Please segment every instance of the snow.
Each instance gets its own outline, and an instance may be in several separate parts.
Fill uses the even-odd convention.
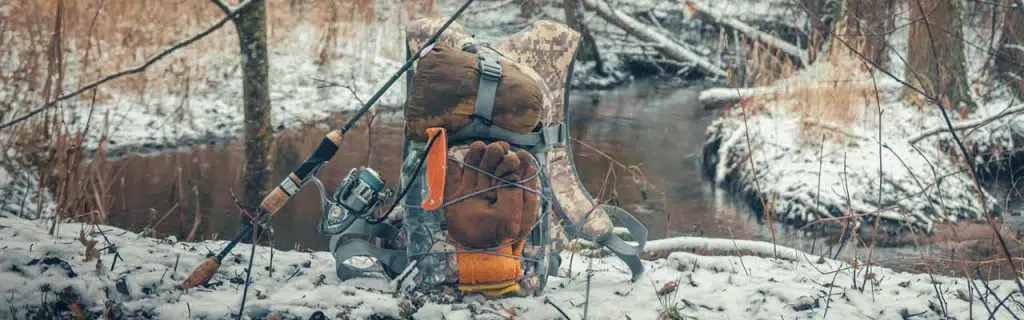
[[[105,85],[99,86],[98,95],[102,97],[93,110],[89,108],[88,100],[68,102],[69,108],[61,108],[71,129],[83,128],[91,112],[94,129],[89,132],[84,147],[90,150],[97,148],[104,137],[110,156],[128,152],[149,152],[176,147],[223,141],[242,133],[243,123],[241,62],[232,24],[228,23],[223,29],[230,29],[230,37],[224,36],[229,30],[219,30],[209,37],[156,63],[145,72],[147,87],[141,94],[124,86]],[[386,6],[377,10],[379,18],[367,27],[352,30],[353,34],[334,43],[332,57],[322,64],[317,62],[319,47],[323,41],[311,23],[302,24],[272,36],[283,40],[270,43],[268,52],[273,128],[279,130],[310,122],[329,120],[330,125],[339,126],[338,113],[359,108],[361,103],[344,87],[319,88],[322,84],[313,79],[321,79],[357,88],[359,98],[368,99],[405,60],[404,46],[401,40],[403,25],[397,22],[397,8]],[[378,101],[378,106],[399,106],[404,98],[404,81],[399,81]],[[70,68],[65,90],[70,91],[94,79],[80,79],[77,68]],[[182,39],[193,35],[214,22],[210,21],[181,34]],[[175,77],[182,69],[193,70],[193,78]],[[73,53],[68,58],[69,64],[74,65],[77,59]],[[154,51],[160,48],[139,48]],[[8,114],[8,120],[18,114]],[[139,59],[150,58],[154,53]]]
[[[35,176],[24,170],[13,173],[0,165],[0,216],[19,217],[30,219],[46,218],[50,216],[54,209],[51,192],[46,191],[40,192],[39,184]],[[9,158],[13,156],[13,151],[9,151],[4,155]]]
[[[431,302],[415,294],[393,292],[385,278],[365,278],[342,282],[336,278],[331,254],[322,252],[272,251],[267,247],[258,247],[245,311],[249,318],[265,318],[272,313],[306,319],[319,310],[329,318],[502,319],[512,316],[528,319],[562,319],[555,305],[577,320],[587,307],[591,319],[654,319],[670,304],[686,317],[705,319],[764,319],[823,318],[826,312],[836,318],[941,318],[943,312],[954,318],[983,317],[1017,287],[1010,280],[982,281],[897,272],[879,267],[855,266],[761,241],[681,237],[647,242],[647,253],[683,250],[646,263],[648,273],[634,284],[624,264],[616,258],[586,257],[566,251],[559,277],[551,278],[545,296],[484,301],[470,297],[451,303]],[[759,192],[778,195],[773,204],[782,217],[806,222],[839,215],[844,211],[872,213],[928,229],[935,223],[980,219],[973,183],[942,144],[949,135],[935,135],[913,144],[909,141],[923,132],[945,126],[932,107],[921,112],[899,99],[899,92],[886,89],[883,100],[880,138],[875,104],[862,106],[856,124],[823,141],[805,136],[802,117],[785,104],[774,104],[745,120],[737,114],[717,120],[708,130],[709,141],[715,142],[713,174],[717,183],[738,185],[748,194]],[[208,253],[224,247],[225,241],[180,242],[174,239],[153,239],[111,226],[60,223],[57,236],[48,236],[49,220],[25,220],[50,217],[56,208],[49,193],[38,194],[38,180],[25,172],[0,168],[0,302],[0,318],[24,318],[74,292],[88,313],[101,313],[106,309],[137,317],[164,319],[222,319],[238,312],[250,245],[238,245],[208,286],[182,292],[175,288]],[[194,79],[189,91],[153,89],[141,95],[110,86],[99,91],[108,98],[96,106],[94,118],[109,126],[88,136],[86,147],[96,148],[104,134],[109,147],[128,153],[228,139],[242,132],[241,75],[236,50],[215,53],[182,51],[188,63],[203,68],[204,79]],[[269,48],[273,125],[279,130],[312,121],[335,120],[337,112],[358,108],[358,102],[344,87],[318,88],[314,78],[346,84],[351,78],[361,98],[368,98],[402,63],[401,26],[383,17],[351,38],[366,41],[336,43],[339,56],[320,66],[309,52],[319,42],[310,26],[298,26]],[[799,30],[807,19],[787,1],[746,1],[697,1],[725,16],[753,24],[775,21]],[[1022,145],[1024,121],[1019,114],[964,133],[965,142],[991,154]],[[670,27],[672,39],[710,60],[718,49],[694,41],[702,36],[696,23],[676,14],[684,8],[670,2],[638,1],[621,4],[621,9],[655,7],[658,19],[685,19]],[[464,25],[486,38],[517,31],[528,23],[508,12],[519,10],[515,1],[502,1],[471,14]],[[630,78],[623,69],[622,40],[599,40],[611,77],[594,77],[591,64],[579,64],[575,70],[574,85],[606,87]],[[972,122],[1024,104],[998,89],[962,122]],[[784,85],[823,83],[828,65],[812,65]],[[404,81],[399,80],[378,104],[396,106],[404,99]],[[79,231],[102,248],[99,259],[86,261]],[[90,110],[86,108],[64,108],[72,125],[82,125]],[[606,35],[619,33],[588,11],[588,25]],[[995,316],[1007,318],[1024,310],[1012,300]],[[561,8],[547,7],[542,18],[561,19]],[[905,48],[905,29],[892,39],[896,48]],[[734,252],[725,256],[707,256],[694,253],[703,250]],[[656,293],[673,280],[678,288],[661,297]],[[709,91],[701,96],[731,99],[728,92]],[[826,121],[807,119],[827,129],[840,126]],[[880,88],[892,88],[891,80],[878,76]],[[977,52],[968,69],[981,70]],[[457,1],[447,1],[440,11],[451,12]],[[900,59],[894,58],[894,74],[902,74]],[[154,75],[173,68],[159,62]],[[735,256],[739,249],[754,252],[757,256]],[[876,202],[880,194],[886,206],[879,211]],[[932,181],[935,176],[944,176],[938,189]],[[600,256],[601,249],[580,252]],[[740,92],[757,94],[768,88]],[[885,178],[879,191],[879,171]],[[777,250],[781,258],[768,258]]]
[[[83,128],[91,116],[92,128],[84,146],[91,151],[104,142],[108,156],[115,157],[128,153],[144,153],[225,141],[241,134],[243,126],[241,67],[233,30],[219,30],[211,36],[156,63],[145,72],[146,76],[100,86],[95,110],[90,110],[88,97],[65,103],[60,107],[72,129]],[[401,66],[405,57],[402,39],[405,15],[398,6],[376,5],[375,20],[368,25],[346,29],[355,33],[333,43],[334,54],[321,64],[317,50],[325,43],[312,21],[289,28],[271,29],[273,41],[269,47],[272,127],[279,131],[304,123],[325,121],[332,126],[340,126],[339,113],[356,109],[361,105],[345,87],[318,88],[320,79],[356,87],[360,98],[365,100]],[[623,48],[639,49],[611,36],[623,32],[587,11],[584,19],[595,33],[608,76],[598,76],[591,64],[581,63],[574,69],[573,86],[589,88],[607,88],[629,81],[632,77],[625,65],[631,59],[648,59],[655,51],[628,53]],[[488,1],[475,4],[459,22],[484,41],[519,31],[536,19],[564,20],[564,9],[550,4],[542,8],[540,15],[529,20],[519,18],[520,4],[514,1]],[[713,62],[720,65],[720,50],[702,40],[705,25],[682,14],[684,5],[654,1],[638,1],[616,4],[626,11],[645,12],[644,8],[657,8],[655,13],[667,29],[666,36],[676,40],[683,50],[692,50],[696,56],[717,57]],[[735,2],[697,1],[724,16],[757,25],[787,17],[783,23],[799,30],[805,19],[789,2],[780,0],[750,1]],[[400,79],[378,102],[379,106],[398,107],[404,100],[404,79]],[[69,91],[93,80],[94,75],[81,76],[79,67],[68,68],[64,91]],[[101,62],[122,52],[116,44],[103,44],[110,48],[91,59]],[[462,1],[447,0],[435,4],[441,14],[451,14]],[[133,48],[137,62],[148,58],[161,48]],[[197,25],[182,29],[178,38],[184,39],[208,26],[200,21]],[[73,45],[66,61],[70,67],[80,64]],[[121,82],[142,82],[142,90]],[[196,77],[174,76],[182,72]],[[0,87],[0,97],[9,94]],[[4,120],[17,116],[13,111]],[[38,107],[25,105],[22,110]],[[230,23],[223,28],[234,29]]]
[[[963,167],[959,150],[955,148],[942,117],[934,105],[912,102],[904,98],[904,90],[896,80],[879,72],[872,77],[865,72],[823,59],[792,76],[766,87],[745,89],[711,89],[700,94],[701,100],[709,102],[745,98],[759,102],[757,111],[749,110],[745,120],[742,107],[735,107],[708,128],[705,149],[706,168],[719,186],[734,188],[748,199],[771,199],[777,219],[799,224],[850,214],[877,214],[887,222],[906,223],[922,231],[930,231],[935,223],[954,223],[962,221],[983,221],[985,214],[974,181]],[[984,49],[966,46],[972,97],[979,107],[964,118],[950,111],[954,127],[974,123],[1011,110],[1019,111],[975,129],[962,130],[957,133],[966,145],[980,152],[974,160],[980,164],[1007,156],[1009,151],[1024,145],[1024,102],[1018,100],[1003,86],[989,82],[981,72],[985,57]],[[867,90],[868,99],[849,103],[825,99],[814,100],[818,105],[801,107],[799,92],[823,90],[829,98],[858,86],[878,89],[881,101],[875,104],[874,90]],[[906,51],[906,31],[901,28],[893,37],[892,74],[901,77],[905,65],[900,62]],[[989,192],[984,192],[985,206],[994,214],[1006,211]],[[855,111],[845,121],[821,114],[848,107]],[[978,31],[967,27],[966,37],[979,37]],[[780,93],[789,97],[775,98]],[[834,85],[839,79],[844,85]]]
[[[942,303],[951,318],[986,317],[984,302],[990,308],[1017,288],[1012,281],[1000,280],[986,283],[999,298],[989,296],[982,281],[895,272],[875,266],[869,271],[874,277],[863,290],[864,267],[853,268],[838,261],[809,259],[786,260],[744,256],[705,256],[679,251],[659,260],[645,262],[648,271],[640,280],[630,283],[628,269],[616,258],[590,258],[564,253],[560,277],[551,278],[545,296],[488,300],[469,297],[450,303],[420,300],[416,295],[392,291],[386,279],[374,277],[361,278],[342,282],[335,278],[332,257],[326,252],[273,251],[273,274],[269,268],[271,251],[266,247],[257,247],[251,284],[245,308],[247,317],[262,318],[272,314],[306,319],[318,311],[333,319],[403,318],[434,319],[441,315],[454,319],[500,319],[513,314],[523,319],[562,319],[546,299],[563,310],[573,319],[581,319],[586,294],[588,265],[593,261],[588,311],[591,319],[655,319],[665,305],[676,305],[681,315],[702,319],[806,319],[823,317],[828,303],[828,314],[840,318],[897,318],[902,314],[919,314],[922,319],[939,319]],[[85,313],[101,314],[108,303],[120,314],[159,319],[222,319],[238,313],[250,246],[241,244],[228,256],[208,287],[199,287],[184,293],[175,288],[210,251],[220,249],[226,241],[178,242],[173,239],[150,239],[115,227],[66,223],[59,227],[59,237],[48,236],[46,222],[0,217],[0,247],[4,248],[6,258],[0,261],[0,294],[10,307],[0,311],[0,318],[28,317],[27,312],[39,312],[41,301],[55,302],[66,287],[78,296]],[[98,249],[114,244],[120,260],[111,268],[115,253],[105,249],[96,261],[84,261],[85,249],[77,238],[83,231],[87,240],[96,240]],[[656,293],[673,280],[678,289],[659,298]],[[1005,303],[1014,312],[1022,312],[1018,304]],[[1004,308],[996,317],[1008,316]],[[934,295],[939,289],[943,303]]]

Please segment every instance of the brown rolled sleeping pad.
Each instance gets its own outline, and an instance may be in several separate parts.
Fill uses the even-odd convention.
[[[431,127],[442,127],[450,131],[458,130],[470,122],[475,110],[476,96],[480,79],[478,58],[477,54],[443,46],[439,43],[428,55],[419,61],[414,73],[405,116],[408,126],[408,139],[415,141],[425,141],[427,137],[424,129]],[[492,117],[493,124],[510,131],[524,134],[533,131],[539,124],[544,92],[539,80],[523,71],[521,66],[504,59],[499,59],[502,67],[502,75],[495,94]]]

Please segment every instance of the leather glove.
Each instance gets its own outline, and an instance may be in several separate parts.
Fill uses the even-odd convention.
[[[516,242],[515,246],[521,249],[521,242],[528,235],[537,219],[540,196],[513,184],[477,194],[449,205],[445,208],[449,235],[455,241],[463,247],[479,249],[496,247]],[[481,141],[475,141],[471,146],[463,162],[469,166],[475,166],[483,171],[511,182],[522,182],[523,178],[533,178],[521,184],[531,189],[539,190],[540,178],[536,177],[538,169],[534,164],[534,158],[526,151],[511,153],[509,144],[503,141],[486,144]],[[478,192],[493,186],[505,183],[449,159],[448,170],[446,174],[445,197],[446,201],[453,201],[461,197]]]

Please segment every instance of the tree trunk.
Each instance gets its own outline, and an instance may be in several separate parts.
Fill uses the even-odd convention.
[[[246,207],[251,210],[259,207],[262,196],[270,187],[269,177],[272,160],[270,154],[273,138],[270,116],[271,109],[269,91],[266,25],[266,1],[257,1],[248,8],[234,21],[239,39],[240,51],[242,58],[243,82],[245,156],[246,154],[245,176],[243,200]]]
[[[911,15],[907,71],[905,76],[909,83],[941,102],[942,106],[954,111],[962,112],[975,106],[970,97],[963,43],[962,20],[963,4],[958,0],[910,0],[909,6]]]
[[[885,66],[888,61],[888,50],[887,39],[894,30],[894,10],[895,0],[845,0],[843,18],[846,30],[844,34],[858,49],[865,56],[879,66]]]
[[[584,20],[584,12],[581,0],[563,0],[563,4],[567,25],[581,34],[582,39],[582,43],[577,53],[576,58],[582,62],[588,62],[593,61],[595,64],[595,70],[598,75],[603,76],[607,76],[594,38],[591,33]]]
[[[1021,32],[1024,28],[1024,1],[1008,0],[1006,4],[1011,5],[1015,2],[1022,6],[1014,9],[1007,9],[1004,14],[1001,38],[997,47],[995,62],[995,69],[998,73],[1000,78],[1008,84],[1014,91],[1020,99],[1024,100],[1024,36]]]

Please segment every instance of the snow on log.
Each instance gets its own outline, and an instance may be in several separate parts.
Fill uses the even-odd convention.
[[[630,34],[645,42],[656,43],[660,45],[654,49],[672,59],[680,61],[691,62],[701,69],[716,76],[724,78],[728,76],[727,72],[708,60],[703,58],[694,52],[682,46],[657,30],[641,22],[618,10],[612,8],[608,3],[603,0],[583,0],[583,4],[587,9],[595,11],[599,16]]]
[[[711,22],[723,25],[743,33],[767,45],[777,49],[796,59],[798,62],[805,63],[808,61],[807,53],[802,49],[788,42],[761,31],[747,24],[733,18],[725,16],[713,10],[705,5],[691,0],[687,0],[685,3],[689,10],[686,10],[693,15],[703,18],[705,17],[711,20]]]
[[[746,99],[753,98],[771,99],[776,95],[792,92],[793,86],[772,86],[770,87],[740,88],[712,88],[701,91],[698,97],[699,102],[703,104],[724,103],[731,103]],[[877,81],[877,87],[880,92],[890,92],[902,88],[901,84],[895,81]],[[833,85],[802,85],[798,88],[803,91],[814,90],[834,90],[837,88]]]
[[[778,88],[770,87],[759,87],[755,88],[713,88],[704,90],[700,92],[698,98],[699,102],[703,104],[720,103],[728,103],[735,102],[746,99],[759,96],[771,95],[780,91]]]
[[[752,255],[769,258],[775,258],[798,262],[812,262],[817,263],[832,260],[797,249],[762,241],[684,236],[652,240],[645,244],[643,255],[646,259],[654,259],[663,258],[674,252],[691,251],[699,253],[705,251],[718,255]],[[577,239],[576,241],[582,250],[580,254],[593,255],[595,249],[602,248],[589,240]],[[635,241],[626,241],[630,245],[636,245]]]

